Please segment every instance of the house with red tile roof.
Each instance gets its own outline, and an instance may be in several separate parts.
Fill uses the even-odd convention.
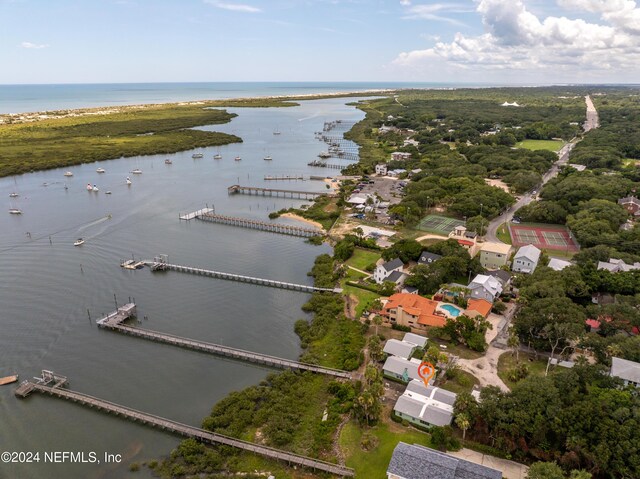
[[[439,302],[425,298],[414,294],[398,293],[391,296],[380,313],[386,322],[417,329],[422,330],[429,326],[434,326],[441,327],[445,325],[447,320],[447,315],[438,309]]]
[[[470,298],[467,303],[467,307],[464,313],[467,317],[474,318],[477,316],[481,316],[486,319],[491,312],[492,307],[492,303],[484,299],[480,298]]]

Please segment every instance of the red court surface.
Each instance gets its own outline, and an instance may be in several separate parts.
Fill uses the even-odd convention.
[[[579,251],[579,245],[568,228],[559,225],[523,224],[510,224],[509,227],[513,245],[517,247],[532,244],[540,249],[573,252]]]

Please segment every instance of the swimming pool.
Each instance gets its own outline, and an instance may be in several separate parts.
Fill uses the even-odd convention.
[[[455,306],[454,306],[450,304],[445,304],[441,305],[441,309],[442,309],[449,313],[451,316],[456,317],[461,314],[461,310]]]

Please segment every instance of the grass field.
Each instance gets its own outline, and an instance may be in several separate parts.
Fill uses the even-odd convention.
[[[479,384],[479,380],[472,374],[462,370],[458,369],[455,373],[455,378],[447,380],[439,385],[443,389],[453,392],[457,394],[464,392],[470,393],[473,389],[474,385]]]
[[[515,368],[517,364],[515,355],[514,357],[509,353],[505,353],[500,356],[498,363],[498,375],[511,390],[517,383],[516,383],[508,379],[508,371]],[[546,368],[546,360],[534,360],[532,355],[520,353],[519,357],[520,363],[525,363],[529,369],[529,376],[543,376]]]
[[[369,429],[360,428],[352,422],[348,422],[343,428],[339,440],[339,444],[346,458],[346,465],[355,469],[356,473],[356,479],[387,479],[386,471],[394,449],[400,441],[410,444],[418,444],[430,447],[430,436],[425,433],[398,425],[390,425],[382,423]],[[377,444],[369,450],[364,450],[361,446],[364,433],[371,436]]]
[[[347,279],[354,281],[359,279],[353,276],[360,274],[352,269],[347,278],[343,280],[341,286],[343,289],[344,294],[349,294],[355,296],[358,301],[356,308],[356,318],[360,318],[366,306],[374,300],[381,296],[371,291],[370,291],[347,285],[346,284]]]
[[[379,252],[357,248],[356,248],[351,258],[345,262],[346,264],[355,268],[363,270],[369,265],[376,262],[381,256]]]
[[[512,241],[510,233],[506,223],[504,223],[498,227],[497,232],[497,238],[501,241],[506,244],[512,244]]]
[[[560,150],[564,144],[564,142],[559,140],[526,140],[517,143],[515,147],[522,148],[532,150],[546,150],[556,152]]]

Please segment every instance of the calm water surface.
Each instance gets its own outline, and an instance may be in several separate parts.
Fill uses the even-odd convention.
[[[327,146],[314,139],[313,132],[322,129],[324,120],[360,120],[363,113],[346,105],[347,99],[305,101],[300,107],[276,109],[234,109],[240,115],[227,124],[210,129],[238,134],[245,143],[198,150],[205,154],[203,159],[191,159],[192,151],[170,155],[120,159],[71,167],[73,178],[64,178],[64,168],[0,179],[0,277],[0,376],[17,373],[25,380],[46,368],[69,377],[71,389],[197,426],[213,405],[228,393],[259,382],[269,370],[100,330],[89,320],[114,309],[114,293],[120,303],[135,298],[143,327],[289,358],[297,358],[301,349],[292,324],[304,315],[300,308],[310,295],[170,272],[153,274],[147,269],[133,272],[118,267],[122,257],[150,258],[164,252],[172,262],[293,282],[311,284],[308,273],[317,254],[330,251],[327,246],[310,246],[303,239],[195,221],[180,222],[177,214],[214,204],[217,212],[265,219],[271,210],[303,204],[299,200],[227,195],[227,186],[237,183],[260,186],[276,186],[262,179],[267,174],[296,174],[336,175],[337,171],[306,167]],[[24,401],[13,397],[13,386],[0,387],[0,451],[91,451],[124,455],[123,465],[41,464],[22,466],[0,464],[0,478],[43,478],[62,477],[113,478],[126,476],[129,463],[155,459],[174,448],[179,438],[53,398],[35,395]],[[279,187],[315,191],[327,190],[321,181],[277,182]],[[12,205],[23,209],[21,217],[7,214]],[[86,183],[98,184],[99,193],[85,191]],[[74,248],[73,241],[82,236],[87,242]],[[143,169],[142,176],[128,173],[135,168]],[[14,201],[8,195],[14,191],[21,196]],[[125,177],[130,176],[134,184],[127,188]],[[172,158],[173,165],[164,165],[165,158]],[[148,473],[142,470],[135,477],[146,477]],[[224,159],[212,159],[218,151]],[[267,153],[274,161],[262,160]],[[107,173],[95,173],[102,166]]]

